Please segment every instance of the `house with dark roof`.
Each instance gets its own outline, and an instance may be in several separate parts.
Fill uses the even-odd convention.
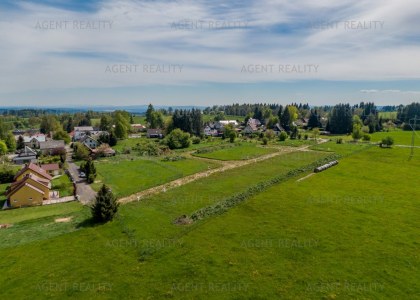
[[[148,129],[147,132],[147,137],[150,138],[163,138],[163,134],[161,129]]]
[[[273,125],[271,129],[273,130],[276,135],[279,135],[282,131],[286,131],[285,130],[279,123],[275,123],[277,124]]]
[[[36,163],[37,161],[37,152],[29,147],[27,146],[25,146],[23,150],[19,152],[19,154],[12,159],[13,163],[19,165],[29,163]]]

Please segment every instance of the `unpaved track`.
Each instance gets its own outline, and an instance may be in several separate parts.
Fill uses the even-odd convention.
[[[206,171],[204,171],[180,178],[164,184],[148,189],[142,191],[119,199],[118,202],[122,204],[140,200],[143,198],[159,193],[164,192],[170,189],[181,186],[216,173],[222,172],[247,165],[252,164],[266,160],[277,156],[282,155],[289,153],[301,151],[312,151],[308,148],[312,145],[306,145],[301,147],[278,147],[279,151],[258,157],[258,158],[246,160],[234,161],[218,161],[223,165],[217,168]],[[211,160],[206,158],[194,157],[196,159]],[[322,140],[318,143],[322,143],[328,140]],[[190,151],[187,155],[191,155]]]

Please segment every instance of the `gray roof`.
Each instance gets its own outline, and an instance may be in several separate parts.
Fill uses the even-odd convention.
[[[64,148],[65,146],[65,142],[62,140],[48,140],[50,141],[42,142],[40,144],[40,148],[41,150],[45,149],[49,149]]]

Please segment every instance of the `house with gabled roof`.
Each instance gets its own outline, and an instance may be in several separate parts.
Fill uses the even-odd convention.
[[[40,147],[40,143],[46,141],[46,136],[43,134],[35,134],[37,135],[29,136],[23,135],[22,138],[23,136],[25,146],[27,146],[33,149],[39,149]]]
[[[91,136],[84,136],[79,142],[83,144],[90,149],[95,149],[102,143],[99,141],[95,138]]]
[[[37,165],[33,163],[28,163],[30,164],[27,164],[15,175],[14,180],[17,181],[21,179],[26,175],[29,174],[33,174],[43,179],[50,181],[52,180],[52,178],[47,172]]]
[[[29,206],[42,205],[43,201],[50,199],[51,191],[51,181],[52,177],[44,170],[35,164],[29,163],[17,173],[15,177],[15,181],[9,186],[6,192],[7,202],[7,207],[12,208]]]
[[[36,163],[37,161],[37,152],[29,147],[27,146],[25,146],[23,150],[16,156],[12,159],[13,163],[19,165],[29,163]]]

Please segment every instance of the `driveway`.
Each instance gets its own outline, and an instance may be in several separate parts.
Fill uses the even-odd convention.
[[[87,205],[92,203],[96,195],[96,192],[87,184],[86,179],[80,178],[79,175],[79,167],[73,162],[72,158],[73,150],[69,147],[67,145],[66,149],[67,153],[67,157],[68,169],[71,175],[71,176],[76,183],[77,194],[79,198],[79,200],[82,204]]]

